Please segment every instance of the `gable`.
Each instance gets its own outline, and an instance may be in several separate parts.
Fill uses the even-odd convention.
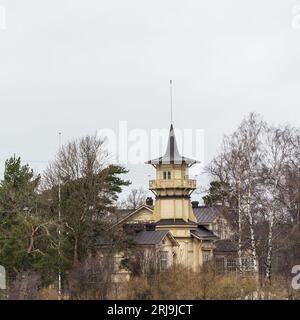
[[[177,241],[176,243],[174,237],[172,236],[170,232],[168,232],[167,236],[163,239],[163,243],[161,243],[165,246],[174,246],[174,245],[178,246],[178,245]]]
[[[153,219],[153,212],[148,209],[144,208],[142,208],[132,216],[126,221],[152,221]]]
[[[144,205],[129,214],[123,219],[118,223],[131,222],[149,222],[154,221],[153,218],[153,210],[149,207]]]

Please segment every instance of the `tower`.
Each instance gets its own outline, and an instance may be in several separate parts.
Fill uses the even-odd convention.
[[[190,197],[192,193],[196,188],[196,180],[190,179],[188,173],[190,167],[198,161],[180,155],[177,145],[173,125],[171,124],[168,140],[167,150],[163,156],[146,162],[153,165],[156,170],[156,179],[149,181],[149,188],[155,195],[156,200],[153,215],[154,220],[160,224],[168,225],[180,222],[186,224],[196,224],[196,218],[193,212]]]

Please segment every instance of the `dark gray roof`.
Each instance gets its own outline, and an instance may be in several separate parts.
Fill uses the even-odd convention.
[[[238,248],[236,244],[232,241],[227,239],[225,240],[218,240],[214,243],[215,245],[215,251],[226,252],[234,252],[238,250]]]
[[[166,152],[163,156],[146,162],[148,164],[158,165],[159,164],[180,164],[185,163],[189,165],[191,165],[197,162],[197,161],[192,159],[181,156],[178,150],[177,144],[174,131],[173,125],[171,124],[169,135],[167,148]]]
[[[133,240],[135,244],[142,245],[153,245],[158,244],[165,238],[168,233],[168,231],[142,231],[138,233]]]
[[[195,222],[190,221],[186,221],[182,219],[163,219],[159,220],[156,224],[157,225],[197,225],[197,223]]]
[[[199,226],[196,230],[192,230],[191,233],[193,235],[199,238],[216,238],[216,237],[213,233],[213,232],[202,226]]]
[[[104,220],[108,222],[108,223],[115,224],[121,221],[131,214],[134,210],[130,209],[115,209],[114,212],[109,212],[104,216]]]
[[[200,207],[202,206],[194,208],[193,207],[194,216],[195,214],[198,223],[201,224],[209,224],[213,222],[221,213],[221,211],[222,211],[220,207]]]

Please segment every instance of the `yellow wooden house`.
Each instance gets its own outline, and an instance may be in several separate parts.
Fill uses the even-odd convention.
[[[223,216],[221,208],[208,208],[199,206],[197,201],[191,201],[191,195],[196,188],[196,180],[189,178],[189,168],[198,161],[180,155],[176,141],[173,125],[171,125],[169,135],[167,149],[163,156],[146,162],[148,164],[153,166],[156,172],[156,178],[149,181],[149,188],[153,193],[155,197],[155,202],[151,197],[147,198],[146,203],[137,209],[126,214],[117,224],[136,229],[134,240],[135,245],[145,248],[156,248],[160,253],[161,264],[162,268],[166,268],[175,263],[184,265],[197,272],[204,263],[212,258],[217,246],[222,251],[222,242],[226,243],[227,239],[231,237],[231,231],[229,223]],[[235,249],[227,245],[227,249],[234,251]]]

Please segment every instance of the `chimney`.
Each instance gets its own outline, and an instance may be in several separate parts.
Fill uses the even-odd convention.
[[[149,206],[153,206],[153,198],[151,197],[147,197],[146,200],[146,205]]]
[[[149,223],[147,224],[146,225],[146,231],[155,231],[155,223]]]
[[[199,201],[194,201],[190,202],[192,203],[192,208],[198,208],[199,206]]]

